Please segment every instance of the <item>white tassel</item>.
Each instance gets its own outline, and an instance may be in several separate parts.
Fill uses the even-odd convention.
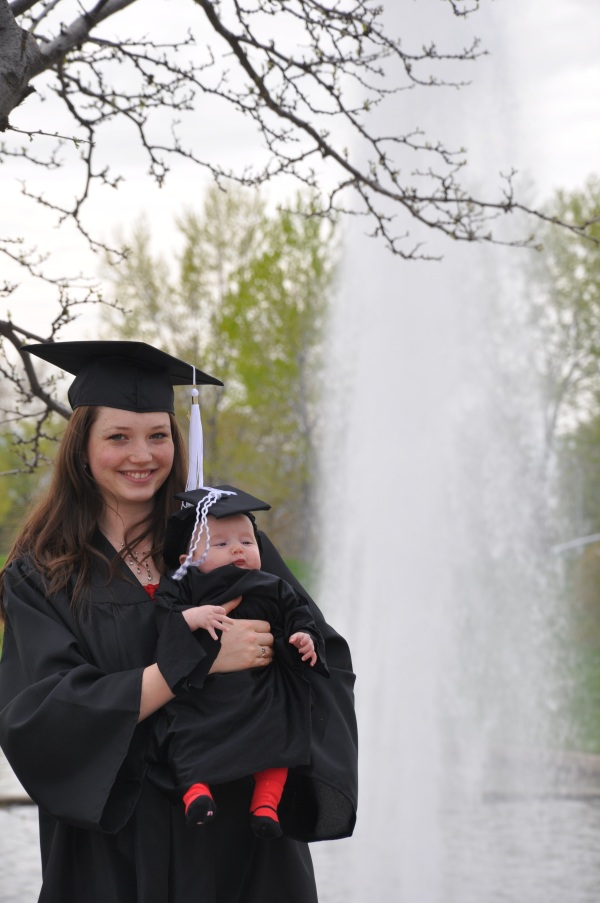
[[[198,395],[198,389],[194,387],[191,392],[192,400],[190,415],[189,434],[189,460],[187,481],[185,486],[186,491],[198,489],[204,486],[203,471],[203,436]]]
[[[192,534],[195,538],[192,546],[189,550],[185,560],[173,575],[174,580],[180,580],[184,575],[193,561],[193,555],[203,533],[207,536],[204,553],[196,565],[201,564],[206,558],[210,544],[210,537],[207,520],[207,513],[211,506],[223,495],[233,495],[237,493],[204,486],[203,465],[203,434],[201,421],[198,389],[195,384],[195,368],[193,368],[193,387],[191,391],[192,400],[190,413],[189,434],[189,457],[187,481],[185,491],[194,491],[200,489],[209,489],[208,495],[196,506],[196,517]]]

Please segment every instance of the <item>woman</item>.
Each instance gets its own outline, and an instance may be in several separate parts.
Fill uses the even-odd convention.
[[[19,779],[39,807],[43,881],[39,903],[281,903],[313,903],[317,898],[308,846],[288,838],[262,845],[247,829],[247,800],[239,785],[221,787],[218,826],[202,832],[189,829],[160,779],[160,769],[148,770],[147,755],[153,714],[172,698],[175,687],[193,672],[196,683],[209,673],[269,666],[274,638],[266,621],[236,622],[220,646],[196,628],[193,609],[168,622],[169,628],[158,635],[152,603],[144,586],[160,583],[163,567],[161,549],[167,519],[175,506],[173,496],[185,483],[184,449],[173,415],[173,384],[192,384],[193,368],[142,343],[86,343],[33,346],[27,350],[77,375],[68,393],[74,411],[60,446],[51,487],[32,512],[9,555],[0,590],[0,603],[6,616],[4,650],[0,668],[0,742]],[[342,639],[329,629],[333,653],[345,674],[340,708],[351,746],[356,739],[349,709],[352,679]],[[196,371],[196,382],[219,382]]]

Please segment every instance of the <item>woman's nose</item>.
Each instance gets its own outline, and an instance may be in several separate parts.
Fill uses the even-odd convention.
[[[137,461],[147,461],[152,459],[152,452],[149,446],[144,442],[140,442],[131,446],[129,450],[129,455],[132,460]]]

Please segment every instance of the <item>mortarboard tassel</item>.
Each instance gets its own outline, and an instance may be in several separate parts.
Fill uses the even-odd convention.
[[[207,521],[207,513],[210,507],[220,498],[224,495],[236,495],[232,492],[204,487],[203,466],[203,434],[201,421],[198,389],[195,384],[195,367],[193,377],[193,387],[191,391],[192,400],[190,414],[189,437],[189,456],[188,473],[185,492],[205,488],[209,490],[208,494],[204,500],[196,506],[196,516],[193,533],[195,539],[184,561],[172,577],[177,580],[181,579],[192,562],[194,553],[203,533],[207,536],[204,553],[196,565],[202,563],[207,556],[210,545],[210,534]]]
[[[189,456],[188,473],[186,485],[186,491],[198,489],[204,487],[203,472],[203,434],[201,421],[199,400],[197,387],[194,385],[191,392],[192,398],[189,429]]]

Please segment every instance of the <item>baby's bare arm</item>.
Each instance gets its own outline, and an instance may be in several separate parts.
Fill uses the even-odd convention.
[[[192,631],[199,629],[206,629],[214,640],[218,639],[215,629],[218,629],[225,632],[229,631],[229,626],[233,624],[233,620],[228,617],[224,607],[212,605],[202,605],[189,608],[183,611],[183,616]]]
[[[297,648],[302,658],[302,661],[309,661],[311,667],[313,667],[317,660],[317,655],[312,637],[307,633],[301,632],[297,632],[290,637],[289,642]]]

